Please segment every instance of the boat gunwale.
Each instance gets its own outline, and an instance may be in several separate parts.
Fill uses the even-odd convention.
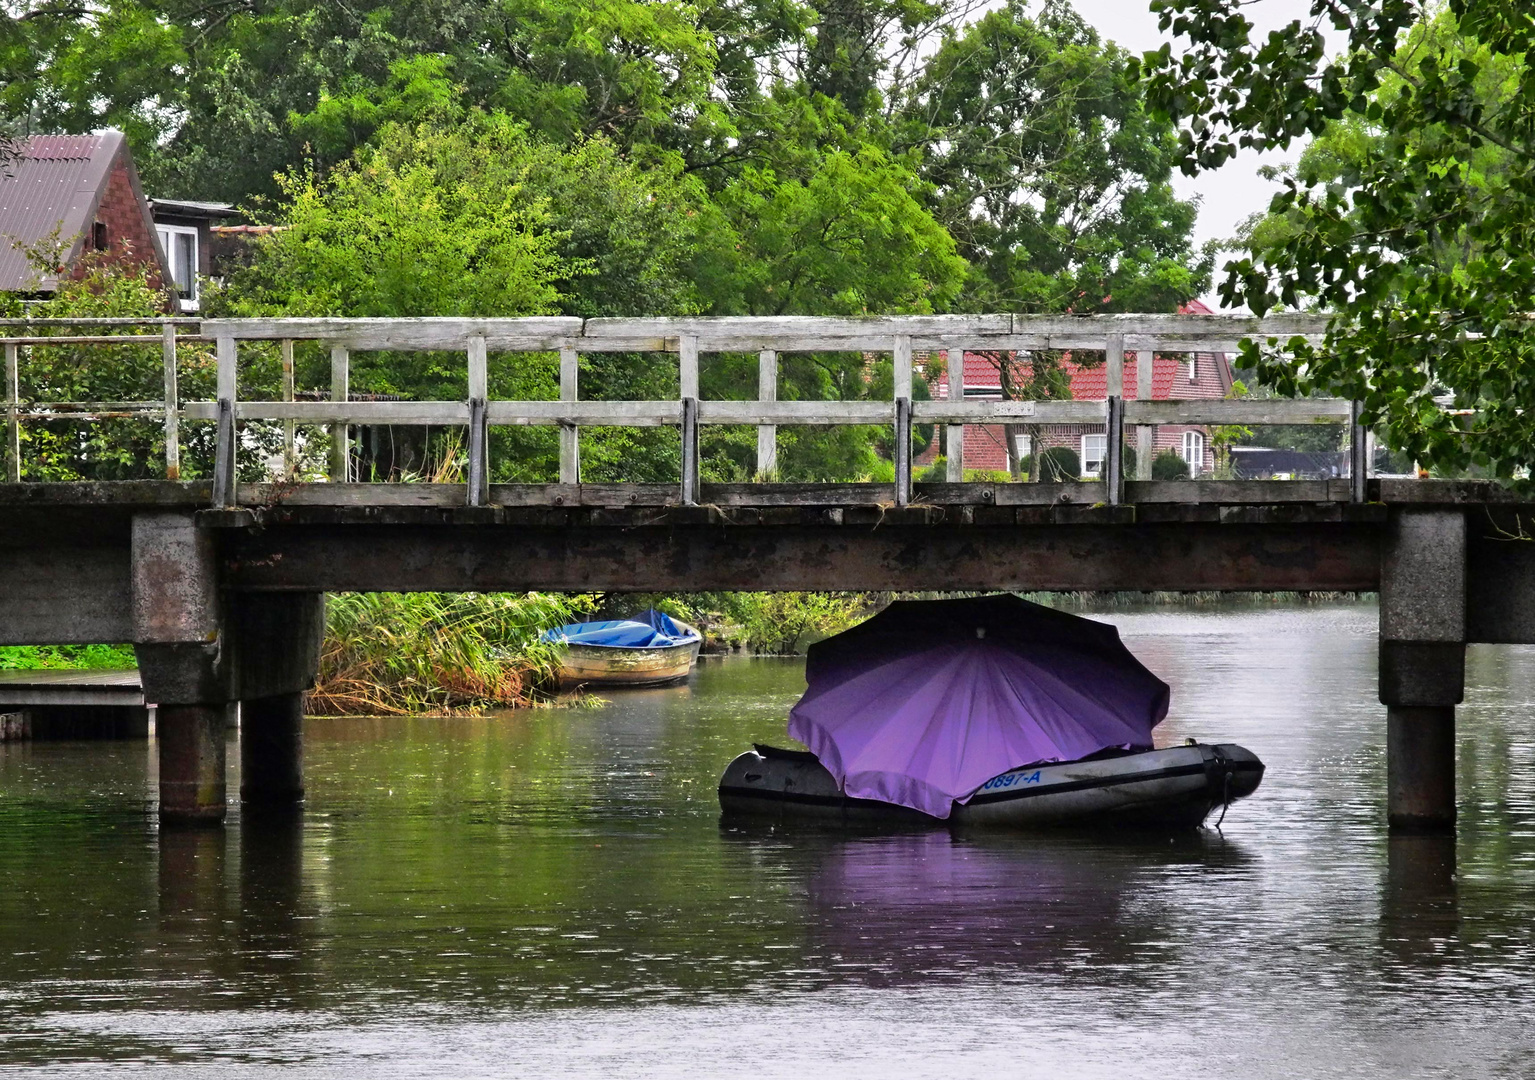
[[[1034,786],[1017,787],[989,792],[979,789],[965,800],[955,800],[954,811],[977,806],[994,806],[1022,800],[1089,790],[1119,787],[1142,782],[1151,783],[1209,773],[1210,760],[1201,755],[1198,761],[1093,777],[1064,778]],[[877,808],[883,811],[900,810],[936,822],[954,819],[942,819],[913,808],[879,800],[854,797],[845,794],[827,795],[727,785],[722,782],[718,787],[718,794],[764,802],[851,808]],[[1007,770],[993,778],[1040,769],[1123,761],[1130,758],[1197,749],[1188,745],[1165,747],[1094,761],[1083,760],[1032,764]],[[1238,773],[1255,772],[1261,774],[1267,770],[1262,762],[1226,759],[1224,767]]]

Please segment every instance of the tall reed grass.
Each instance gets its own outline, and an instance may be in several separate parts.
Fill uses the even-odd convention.
[[[596,605],[590,596],[550,594],[351,593],[330,595],[327,608],[327,630],[317,683],[309,696],[308,711],[320,715],[473,714],[492,707],[517,707],[549,702],[553,697],[558,667],[554,648],[538,639],[542,629],[579,619]]]

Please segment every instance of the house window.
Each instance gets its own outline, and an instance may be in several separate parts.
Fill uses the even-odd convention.
[[[92,245],[94,250],[99,251],[106,251],[108,248],[108,233],[106,223],[97,221],[93,225]]]
[[[1194,431],[1185,431],[1182,437],[1183,444],[1182,455],[1189,468],[1190,475],[1197,475],[1204,465],[1205,438],[1202,432]]]
[[[1031,454],[1032,443],[1031,436],[1027,434],[1019,434],[1015,436],[1015,451],[1016,455],[1020,460],[1027,457]]]
[[[198,264],[198,241],[197,230],[193,227],[166,225],[158,225],[157,230],[161,244],[169,262],[172,276],[177,294],[187,306],[195,308],[198,300],[197,268]]]
[[[1196,353],[1189,353],[1187,359],[1187,376],[1190,384],[1197,382],[1198,374],[1198,357]]]
[[[1088,434],[1081,437],[1081,465],[1083,477],[1097,477],[1101,475],[1106,451],[1106,434]]]

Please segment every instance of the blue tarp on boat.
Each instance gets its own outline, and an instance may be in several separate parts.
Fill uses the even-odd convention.
[[[697,633],[680,625],[664,613],[651,609],[629,620],[612,620],[567,624],[544,632],[543,639],[548,642],[619,648],[662,648],[691,643],[700,639]]]

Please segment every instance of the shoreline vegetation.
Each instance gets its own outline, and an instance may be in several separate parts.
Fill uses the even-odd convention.
[[[539,638],[543,630],[572,621],[627,617],[651,605],[698,627],[704,637],[704,655],[798,655],[813,642],[846,629],[897,599],[937,598],[950,593],[787,593],[563,594],[531,593],[342,593],[327,597],[327,629],[316,686],[307,699],[306,713],[322,716],[436,715],[473,716],[494,708],[594,707],[603,701],[587,692],[559,693],[557,650]],[[1361,602],[1374,594],[1322,592],[1233,593],[1211,592],[1079,592],[1019,594],[1036,603],[1083,612],[1159,607],[1267,606]],[[135,667],[132,646],[123,645],[0,647],[0,669],[119,669]]]
[[[594,596],[544,593],[343,593],[327,597],[327,625],[316,685],[307,697],[306,712],[317,715],[473,715],[488,709],[549,705],[556,700],[558,661],[556,649],[539,638],[544,629],[588,617],[596,605]]]

